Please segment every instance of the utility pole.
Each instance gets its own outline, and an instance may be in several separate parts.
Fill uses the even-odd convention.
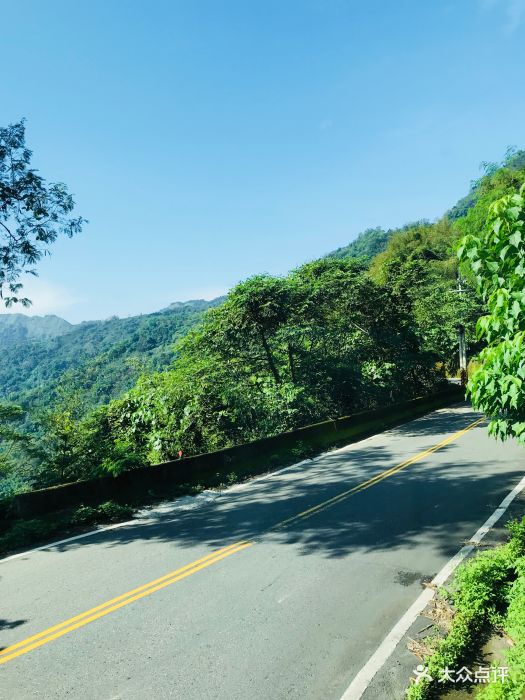
[[[465,328],[463,324],[460,324],[457,329],[458,335],[458,348],[459,356],[460,376],[461,386],[465,388],[468,380],[467,363],[466,343],[465,334]],[[462,286],[462,282],[461,275],[458,273],[457,277],[458,287],[456,291],[460,294],[466,291]]]
[[[459,354],[460,376],[461,386],[465,388],[468,380],[467,367],[466,342],[465,339],[465,327],[462,325],[458,325],[458,338]]]

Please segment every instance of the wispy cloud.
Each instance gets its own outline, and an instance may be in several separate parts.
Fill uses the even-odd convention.
[[[499,8],[503,11],[504,17],[502,28],[506,35],[511,35],[525,22],[525,0],[480,0],[481,6],[483,10],[488,11],[494,10]]]
[[[32,303],[31,307],[25,308],[20,304],[13,305],[8,309],[0,304],[0,313],[22,313],[30,315],[40,315],[53,314],[60,315],[68,311],[83,300],[76,297],[65,288],[60,285],[49,282],[37,277],[32,277],[28,276],[24,281],[24,286],[20,293],[20,295],[31,299]]]

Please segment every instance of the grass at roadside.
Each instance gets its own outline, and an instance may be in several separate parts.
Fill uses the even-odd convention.
[[[453,684],[438,682],[443,675],[443,669],[457,669],[467,665],[493,630],[500,630],[512,640],[513,645],[507,653],[506,664],[509,670],[509,678],[504,682],[487,683],[476,697],[480,700],[521,700],[525,692],[525,517],[520,521],[514,521],[508,525],[510,536],[509,542],[492,550],[479,553],[459,568],[449,589],[440,591],[441,600],[449,606],[452,617],[448,633],[443,637],[431,637],[427,646],[434,650],[426,656],[423,664],[432,680],[424,679],[412,684],[407,691],[407,700],[426,700],[437,697]]]
[[[513,641],[514,645],[507,653],[507,663],[509,667],[509,681],[504,684],[492,684],[486,687],[480,697],[484,700],[521,700],[525,695],[525,556],[517,560],[515,565],[517,577],[509,589],[507,598],[509,604],[503,622],[503,628],[505,632]]]

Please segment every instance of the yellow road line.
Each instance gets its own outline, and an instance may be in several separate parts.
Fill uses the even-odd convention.
[[[138,600],[187,577],[221,560],[254,545],[254,541],[240,541],[217,550],[161,577],[133,589],[10,646],[0,652],[0,665],[31,651]],[[480,418],[461,430],[446,438],[432,447],[371,478],[364,482],[271,527],[270,531],[283,528],[293,523],[310,517],[323,510],[334,505],[360,491],[367,489],[438,450],[457,439],[482,422],[485,418]]]
[[[5,649],[0,652],[0,665],[43,645],[131,603],[185,578],[229,556],[253,545],[253,542],[239,542],[223,548],[150,582],[106,602],[81,614],[64,621]]]
[[[215,551],[159,578],[131,590],[107,601],[76,616],[54,626],[40,633],[28,638],[1,651],[0,652],[0,658],[9,652],[32,641],[48,634],[64,626],[81,619],[115,603],[146,589],[169,578],[210,559],[214,558],[218,555],[243,543],[238,542]]]
[[[393,467],[384,471],[364,482],[304,511],[278,523],[271,528],[273,530],[282,529],[295,522],[301,520],[308,518],[325,509],[359,492],[368,488],[393,475],[456,440],[471,429],[475,427],[486,419],[480,418],[461,430],[446,438],[429,449],[425,450]]]

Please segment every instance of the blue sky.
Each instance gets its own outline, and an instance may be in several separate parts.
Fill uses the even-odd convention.
[[[153,0],[0,2],[3,27],[1,125],[27,117],[27,142],[34,152],[34,164],[46,179],[65,181],[76,196],[78,212],[90,220],[81,236],[55,244],[51,255],[40,264],[38,281],[28,280],[27,289],[35,301],[32,313],[56,313],[72,321],[154,311],[176,300],[217,296],[248,275],[265,271],[277,275],[346,243],[368,226],[394,227],[419,218],[435,219],[467,191],[483,160],[500,160],[508,144],[525,147],[525,92],[522,85],[525,60],[525,0],[297,0]]]

